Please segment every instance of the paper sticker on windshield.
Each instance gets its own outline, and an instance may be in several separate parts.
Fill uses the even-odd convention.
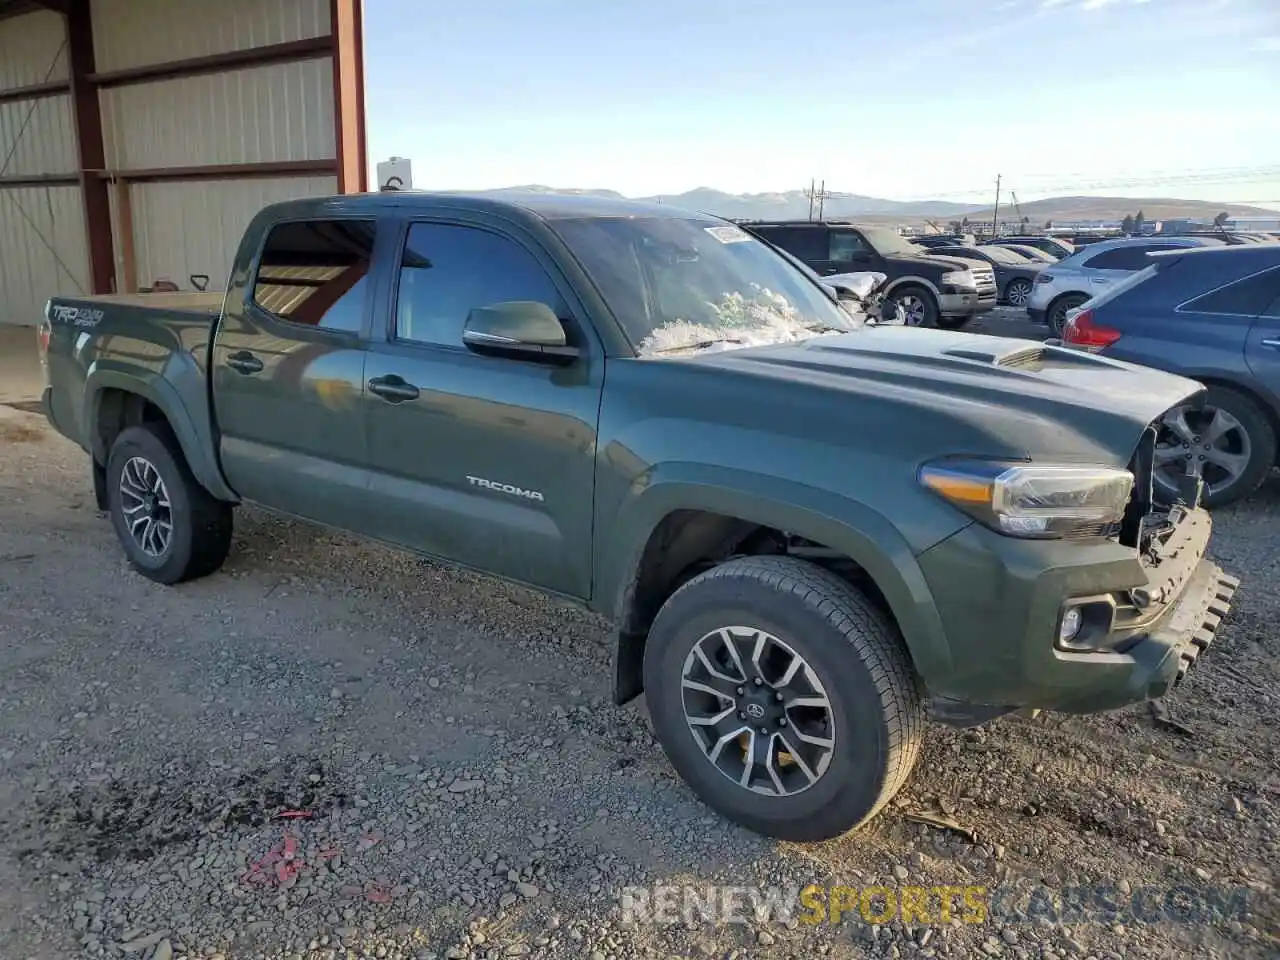
[[[720,242],[725,244],[750,241],[751,237],[748,233],[734,226],[714,226],[703,229]]]

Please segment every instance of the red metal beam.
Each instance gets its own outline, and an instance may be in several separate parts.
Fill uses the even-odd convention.
[[[98,170],[95,175],[103,180],[121,180],[129,182],[166,182],[299,177],[308,176],[333,176],[337,170],[337,163],[333,158],[312,160],[241,163],[195,166],[179,166],[144,169]]]
[[[339,193],[358,193],[368,191],[368,171],[365,112],[362,0],[330,0],[331,28],[334,37],[333,66],[335,133]]]
[[[71,89],[70,81],[52,81],[43,83],[0,90],[0,104],[51,97],[69,93]]]
[[[74,110],[79,172],[86,226],[91,292],[95,294],[113,293],[115,269],[108,184],[90,172],[105,168],[105,156],[98,90],[87,80],[95,69],[94,39],[88,0],[76,0],[70,5],[65,19],[71,72],[71,91]]]
[[[335,48],[334,36],[322,36],[186,59],[146,65],[119,70],[89,74],[89,82],[103,88],[158,81],[285,62],[293,62],[331,56]]]
[[[80,176],[74,172],[67,174],[45,174],[13,175],[0,177],[0,189],[7,188],[38,187],[43,186],[74,186],[80,184]]]

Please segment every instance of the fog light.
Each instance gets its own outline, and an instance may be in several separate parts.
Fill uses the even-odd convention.
[[[1065,645],[1071,642],[1079,634],[1082,624],[1082,615],[1079,607],[1074,606],[1067,609],[1063,614],[1059,629],[1059,642]]]

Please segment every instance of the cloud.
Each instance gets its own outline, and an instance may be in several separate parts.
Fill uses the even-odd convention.
[[[1109,7],[1123,4],[1140,5],[1152,2],[1152,0],[1040,0],[1040,9],[1049,10],[1063,8],[1073,8],[1084,11],[1094,11]]]

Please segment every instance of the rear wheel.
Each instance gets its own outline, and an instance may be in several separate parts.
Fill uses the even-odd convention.
[[[1046,318],[1053,337],[1061,338],[1065,329],[1067,312],[1083,304],[1089,299],[1086,295],[1078,293],[1072,293],[1063,295],[1051,302],[1046,311]]]
[[[150,579],[167,585],[204,576],[220,568],[229,550],[232,534],[232,506],[213,497],[193,476],[176,439],[165,424],[149,424],[129,428],[121,432],[111,448],[106,471],[106,490],[109,513],[118,538],[133,568]]]
[[[1006,287],[1004,298],[1007,304],[1017,307],[1025,307],[1030,297],[1031,285],[1026,279],[1013,279]]]
[[[922,736],[923,717],[916,680],[900,636],[886,615],[859,592],[821,567],[789,557],[749,557],[728,562],[694,577],[669,598],[656,619],[646,645],[644,665],[646,695],[655,730],[672,765],[705,803],[736,823],[771,837],[803,842],[825,840],[855,828],[873,817],[900,789],[915,763]]]
[[[927,288],[914,284],[907,284],[895,289],[888,298],[902,307],[906,317],[906,326],[931,327],[940,326],[940,316],[937,300]]]
[[[1161,422],[1157,444],[1155,482],[1164,500],[1173,501],[1178,497],[1178,481],[1184,475],[1199,476],[1204,483],[1203,502],[1208,507],[1224,506],[1251,494],[1263,483],[1276,461],[1277,439],[1271,423],[1264,412],[1252,398],[1226,387],[1212,386],[1207,390],[1201,407],[1181,406],[1169,412]]]

